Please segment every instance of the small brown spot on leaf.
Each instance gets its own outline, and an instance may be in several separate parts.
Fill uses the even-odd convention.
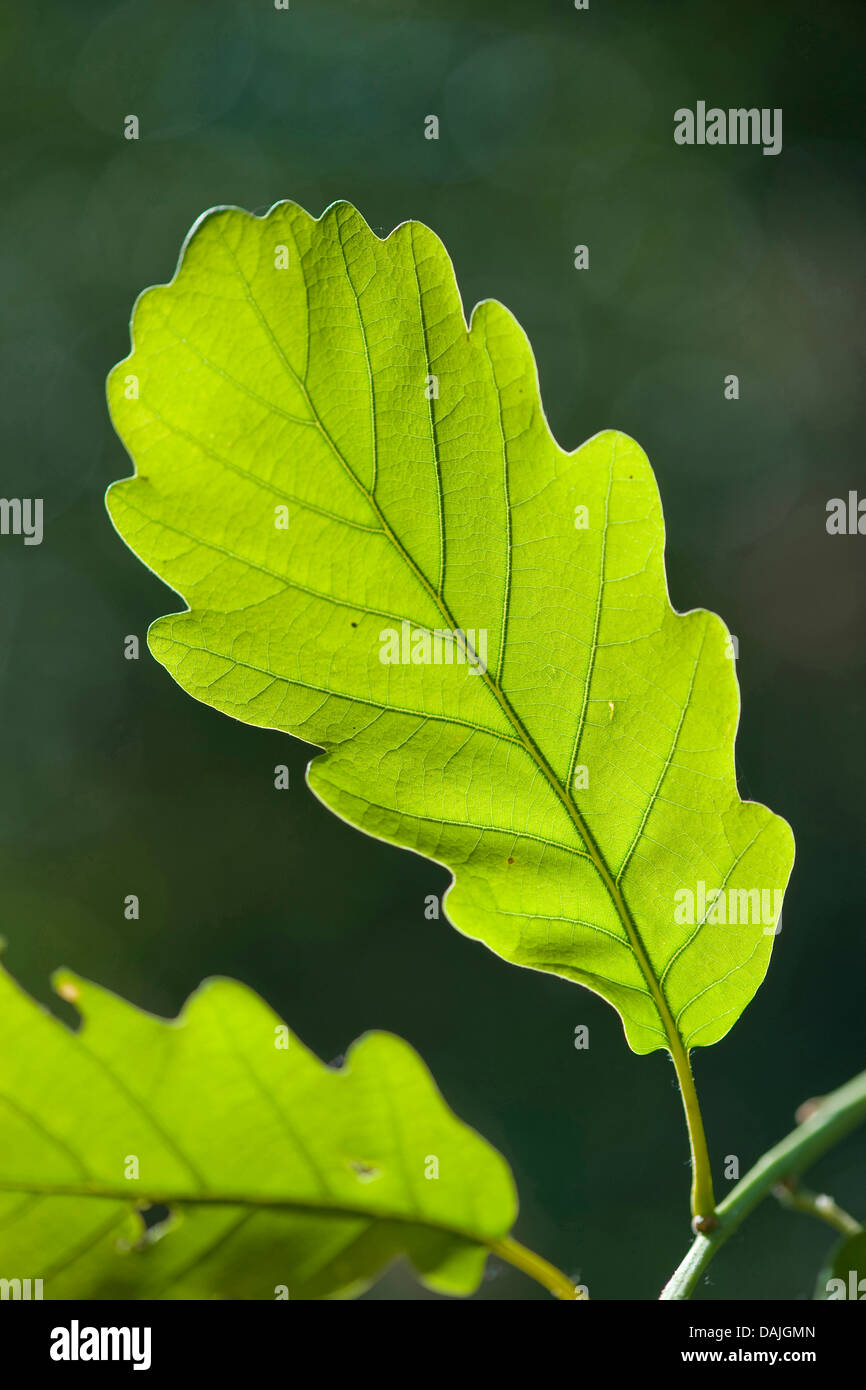
[[[350,1160],[349,1165],[360,1181],[366,1182],[371,1181],[380,1176],[380,1170],[373,1165],[364,1161],[356,1160]]]

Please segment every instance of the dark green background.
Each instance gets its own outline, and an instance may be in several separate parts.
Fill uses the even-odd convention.
[[[743,715],[737,753],[741,790],[789,818],[799,856],[768,981],[727,1040],[695,1057],[719,1189],[724,1155],[738,1154],[743,1169],[791,1125],[796,1105],[863,1068],[864,537],[828,537],[825,502],[866,483],[863,456],[862,6],[852,3],[708,4],[599,0],[577,13],[569,0],[296,0],[282,13],[269,0],[23,1],[3,6],[0,23],[2,139],[2,495],[45,497],[45,543],[1,537],[0,881],[7,965],[45,1001],[48,972],[62,962],[156,1011],[172,1015],[203,975],[226,973],[256,988],[326,1060],[367,1027],[394,1029],[420,1049],[452,1105],[508,1155],[522,1195],[519,1237],[588,1282],[596,1298],[654,1297],[689,1241],[687,1151],[672,1068],[664,1056],[633,1057],[611,1008],[570,983],[513,968],[423,913],[424,895],[445,889],[444,870],[357,834],[321,808],[302,783],[308,747],[196,706],[149,656],[125,662],[122,641],[179,602],[123,548],[102,509],[105,484],[131,470],[104,410],[104,374],[127,351],[130,304],[145,285],[170,279],[186,229],[208,205],[231,202],[257,212],[290,197],[316,215],[337,196],[353,200],[378,232],[419,217],[445,239],[467,307],[490,295],[514,309],[534,345],[554,434],[566,448],[611,425],[635,435],[655,465],[667,517],[670,584],[675,606],[715,608],[739,638]],[[832,1235],[769,1202],[713,1264],[702,1294],[727,1298],[807,1297]],[[772,159],[754,148],[677,148],[673,110],[696,103],[784,108],[784,152]],[[863,1137],[826,1159],[815,1178],[866,1217]],[[517,1273],[486,1281],[480,1297],[546,1297]],[[424,1297],[405,1271],[392,1271],[373,1296]],[[291,764],[292,790],[274,791],[273,766]],[[123,920],[125,894],[141,895],[141,921]],[[121,137],[126,113],[141,118],[139,143]],[[740,375],[741,400],[722,399],[726,373]],[[590,245],[590,270],[573,270],[574,244]],[[422,138],[428,112],[442,120],[438,144]],[[590,1026],[590,1051],[572,1047],[578,1023]]]

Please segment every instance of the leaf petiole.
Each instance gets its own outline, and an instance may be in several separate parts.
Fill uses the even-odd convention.
[[[562,1301],[575,1301],[587,1299],[587,1295],[556,1267],[509,1236],[502,1239],[489,1242],[488,1248],[497,1256],[529,1276],[544,1287],[558,1299]]]
[[[707,1232],[715,1221],[715,1211],[716,1207],[708,1149],[702,1115],[697,1095],[688,1051],[682,1045],[670,1049],[679,1085],[688,1131],[692,1164],[691,1208],[695,1231]]]

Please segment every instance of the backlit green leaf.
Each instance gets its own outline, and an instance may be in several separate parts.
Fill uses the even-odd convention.
[[[36,1004],[0,969],[0,1278],[42,1280],[44,1298],[252,1298],[344,1296],[361,1290],[396,1256],[407,1254],[423,1283],[442,1292],[467,1294],[476,1288],[491,1248],[566,1296],[567,1280],[507,1238],[517,1210],[514,1183],[503,1157],[449,1111],[417,1053],[393,1034],[371,1033],[352,1046],[339,1071],[320,1063],[251,990],[225,979],[205,982],[173,1023],[152,1016],[94,985],[65,974],[58,988],[84,1015],[76,1034]],[[136,1205],[165,1204],[172,1214],[147,1234]]]
[[[794,849],[789,827],[760,804],[740,801],[733,767],[739,691],[727,631],[710,612],[674,613],[665,585],[663,520],[655,480],[643,451],[624,435],[606,430],[569,454],[552,439],[540,402],[534,358],[521,328],[498,302],[479,304],[467,326],[448,255],[428,228],[408,222],[382,241],[345,202],[318,219],[285,202],[260,219],[234,209],[215,211],[194,228],[173,283],[145,292],[134,311],[134,353],[114,370],[108,387],[113,420],[137,467],[137,476],[113,486],[107,499],[114,524],[132,549],[187,601],[190,611],[162,618],[150,628],[150,649],[191,695],[248,723],[285,730],[327,750],[310,764],[309,785],[327,806],[368,833],[436,859],[455,874],[446,905],[450,921],[512,962],[567,977],[599,993],[619,1009],[631,1048],[684,1050],[722,1038],[763,980]]]

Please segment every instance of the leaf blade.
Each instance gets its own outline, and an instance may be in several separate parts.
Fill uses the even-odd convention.
[[[532,349],[504,307],[486,300],[466,324],[450,260],[429,229],[408,222],[380,241],[348,204],[336,204],[317,222],[292,204],[278,204],[264,220],[224,211],[199,224],[172,285],[145,294],[135,313],[136,351],[114,371],[109,391],[116,428],[148,473],[113,486],[108,499],[113,521],[127,543],[189,602],[190,611],[154,623],[150,648],[189,693],[247,722],[285,729],[327,750],[308,769],[309,786],[330,809],[369,833],[429,856],[453,870],[446,908],[454,925],[516,963],[564,975],[598,992],[617,1008],[634,1051],[686,1050],[722,1038],[764,978],[773,941],[764,921],[720,932],[718,922],[675,922],[676,892],[704,885],[730,894],[783,891],[794,855],[790,829],[761,805],[739,800],[732,757],[740,700],[723,624],[707,612],[674,613],[666,587],[662,512],[649,462],[633,440],[609,430],[568,455],[555,443],[543,415]],[[435,632],[486,634],[485,670],[474,671],[455,643],[452,664],[382,663],[384,623],[420,650]],[[289,543],[270,526],[264,497],[296,498]],[[118,386],[131,361],[146,372],[141,399],[127,404]],[[292,246],[294,280],[269,267],[271,246]],[[576,508],[585,506],[591,525],[578,532]],[[589,784],[575,792],[575,776],[585,769]]]
[[[274,1297],[274,1283],[288,1287],[292,1298],[348,1296],[364,1287],[395,1257],[407,1254],[424,1283],[440,1292],[467,1294],[477,1287],[489,1249],[507,1236],[517,1212],[513,1179],[504,1158],[449,1111],[422,1061],[406,1042],[388,1033],[370,1033],[353,1045],[341,1070],[326,1067],[286,1029],[287,1047],[275,1046],[278,1019],[252,991],[225,979],[205,982],[172,1023],[156,1018],[78,977],[64,975],[63,991],[83,1013],[84,1025],[74,1034],[40,1008],[0,970],[0,1011],[8,1044],[0,1057],[0,1094],[4,1139],[0,1156],[0,1244],[4,1269],[45,1280],[45,1297]],[[132,1205],[142,1201],[170,1206],[173,1220],[146,1238]],[[114,1246],[119,1238],[129,1247],[122,1258]]]

